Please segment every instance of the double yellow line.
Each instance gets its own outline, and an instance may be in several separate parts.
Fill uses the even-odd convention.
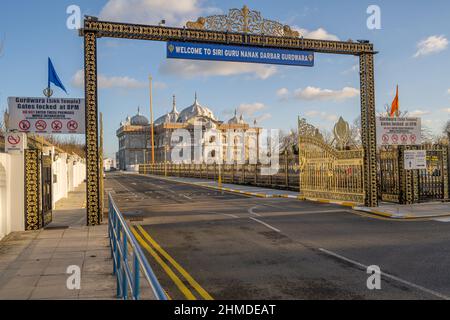
[[[172,269],[173,268],[177,271],[202,298],[206,300],[213,300],[210,294],[195,281],[191,275],[178,263],[142,228],[142,226],[135,227],[131,226],[131,230],[136,238],[143,248],[149,252],[149,253],[162,268],[169,277],[175,284],[177,287],[188,300],[197,300],[197,298]]]

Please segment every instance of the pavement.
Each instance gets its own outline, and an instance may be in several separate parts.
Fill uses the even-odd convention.
[[[307,198],[299,196],[298,192],[265,188],[225,183],[220,187],[217,181],[204,179],[181,177],[168,177],[149,175],[152,177],[185,184],[236,193],[263,198],[285,198],[312,201],[314,202],[335,204],[343,206],[350,207],[355,210],[387,218],[396,219],[426,219],[435,218],[443,220],[450,220],[450,203],[437,202],[409,205],[405,205],[386,203],[380,203],[380,207],[372,208],[365,207],[360,204],[352,202],[313,198]]]
[[[212,189],[153,176],[114,173],[106,175],[106,189],[111,193],[120,209],[133,226],[133,230],[141,239],[140,243],[162,286],[172,299],[346,299],[450,299],[450,275],[447,270],[450,263],[450,222],[434,220],[395,220],[364,213],[339,205],[278,197],[260,198],[238,193]],[[368,277],[367,268],[373,265],[379,266],[381,273],[381,290],[370,290],[367,286]]]
[[[53,300],[62,299],[115,299],[116,281],[112,273],[113,263],[111,257],[107,232],[107,225],[92,227],[85,226],[86,217],[85,204],[86,199],[85,184],[83,184],[74,192],[70,193],[69,197],[58,202],[53,213],[53,221],[46,229],[37,231],[12,233],[0,241],[0,300],[7,299],[30,300],[49,299]],[[69,290],[67,286],[67,281],[72,274],[67,273],[69,266],[74,266],[80,271],[81,279],[81,289]]]
[[[380,203],[379,207],[375,208],[360,207],[356,206],[353,208],[356,210],[363,211],[369,213],[394,219],[431,219],[433,218],[444,221],[450,221],[450,202],[433,202],[431,203],[425,203],[409,205],[404,205],[385,203]]]

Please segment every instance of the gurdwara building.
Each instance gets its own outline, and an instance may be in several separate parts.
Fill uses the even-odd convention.
[[[255,120],[252,126],[245,122],[242,115],[238,116],[236,110],[233,117],[225,122],[219,120],[209,108],[200,104],[196,94],[193,104],[178,112],[175,95],[173,99],[171,111],[161,116],[154,121],[154,136],[155,162],[160,163],[165,161],[171,162],[176,160],[171,158],[174,147],[198,145],[194,141],[194,128],[201,128],[203,140],[200,145],[202,155],[207,145],[211,146],[217,138],[221,139],[222,145],[222,159],[243,157],[245,161],[249,159],[249,154],[252,148],[258,148],[257,143],[260,131]],[[137,170],[137,165],[151,162],[151,126],[148,119],[138,110],[137,114],[120,123],[120,127],[116,133],[119,144],[119,150],[116,156],[118,165],[121,170]],[[180,141],[171,137],[177,129],[184,129],[190,133],[191,141]],[[194,148],[191,148],[192,155],[189,159],[194,160]],[[216,136],[206,134],[204,132],[216,132]],[[211,157],[215,157],[215,150],[211,150]]]

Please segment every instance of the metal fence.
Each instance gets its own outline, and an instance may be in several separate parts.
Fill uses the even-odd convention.
[[[382,201],[407,204],[431,201],[445,201],[449,200],[449,181],[448,158],[448,146],[444,145],[437,144],[433,145],[428,145],[401,147],[383,147],[379,153],[379,165],[378,169],[379,179],[379,194]],[[404,170],[404,152],[407,150],[426,150],[426,159],[427,165],[426,169],[420,170]]]
[[[144,174],[166,175],[169,176],[198,178],[205,179],[218,180],[220,170],[220,172],[223,183],[241,184],[280,189],[299,191],[299,169],[297,156],[280,156],[279,161],[279,169],[277,173],[273,175],[265,175],[261,174],[261,169],[269,167],[261,164],[226,164],[220,166],[216,164],[177,164],[169,163],[143,164],[139,165],[139,173]]]
[[[150,287],[154,297],[158,300],[168,300],[164,291],[152,270],[145,256],[121,213],[110,194],[108,194],[109,204],[109,234],[110,242],[114,264],[114,273],[117,278],[117,297],[125,300],[129,299],[138,300],[141,298],[141,274]]]

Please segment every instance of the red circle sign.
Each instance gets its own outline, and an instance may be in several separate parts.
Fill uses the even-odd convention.
[[[19,144],[21,140],[20,136],[15,136],[11,135],[7,137],[8,141],[11,145],[17,145]]]
[[[406,143],[408,140],[408,136],[405,134],[404,133],[401,137],[401,141],[404,143]]]
[[[54,131],[59,131],[61,130],[63,125],[61,121],[57,120],[56,120],[52,122],[51,126]]]
[[[76,121],[72,120],[67,123],[67,128],[72,131],[74,131],[78,129],[78,123]]]
[[[44,131],[47,127],[47,126],[46,122],[42,120],[38,120],[35,124],[36,129],[40,131]]]
[[[389,136],[386,134],[385,133],[382,137],[382,139],[384,143],[388,143],[389,141]]]
[[[398,141],[398,135],[394,134],[393,136],[392,134],[392,141],[395,143],[399,142]]]
[[[411,142],[415,143],[417,139],[416,135],[412,134],[410,137]]]
[[[19,122],[19,128],[23,131],[27,131],[29,130],[31,126],[29,121],[25,120],[23,120]]]

